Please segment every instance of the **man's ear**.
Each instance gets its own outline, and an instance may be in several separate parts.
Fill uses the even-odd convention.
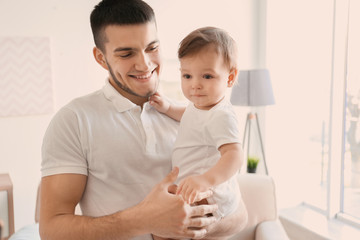
[[[96,47],[94,47],[93,50],[93,54],[95,59],[104,69],[109,70],[107,65],[106,60],[104,55],[100,49]]]
[[[232,68],[229,73],[227,84],[228,87],[232,87],[236,81],[237,77],[238,71],[236,68]]]

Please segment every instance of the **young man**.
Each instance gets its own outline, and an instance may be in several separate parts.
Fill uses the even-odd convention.
[[[158,86],[161,63],[154,12],[146,3],[140,0],[125,1],[117,0],[104,0],[97,5],[91,15],[91,24],[96,46],[93,51],[96,61],[110,73],[102,90],[74,100],[59,111],[52,120],[45,135],[42,150],[43,159],[42,164],[40,235],[43,240],[102,239],[151,239],[151,234],[169,238],[199,238],[217,236],[229,236],[239,231],[246,222],[246,211],[241,201],[238,212],[218,222],[212,217],[206,217],[217,209],[217,205],[201,205],[191,206],[185,203],[180,196],[174,195],[173,182],[177,179],[178,168],[171,169],[171,150],[177,133],[178,123],[153,109],[148,103],[148,98],[156,92]],[[79,202],[84,216],[77,216],[73,213]],[[211,196],[211,191],[203,192],[196,201]]]

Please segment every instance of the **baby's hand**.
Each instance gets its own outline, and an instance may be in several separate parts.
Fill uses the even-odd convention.
[[[162,113],[166,113],[169,109],[170,107],[170,103],[165,100],[157,91],[154,95],[150,96],[149,100],[149,104],[155,108],[158,111]]]
[[[194,203],[197,198],[197,195],[206,191],[211,187],[207,185],[209,184],[203,179],[201,175],[197,176],[190,176],[182,180],[179,184],[176,194],[180,194],[187,203],[190,204]]]

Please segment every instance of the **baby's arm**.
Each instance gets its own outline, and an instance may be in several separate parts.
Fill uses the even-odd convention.
[[[226,181],[232,177],[236,173],[237,173],[241,166],[243,161],[243,153],[241,145],[237,143],[231,143],[220,146],[219,150],[221,154],[221,157],[217,163],[205,173],[200,175],[194,176],[190,176],[181,181],[178,188],[177,193],[182,195],[185,201],[189,203],[193,203],[195,198],[198,193],[203,192],[214,186],[218,185]]]
[[[185,110],[185,107],[183,106],[179,106],[171,104],[165,99],[164,99],[162,95],[157,92],[149,98],[149,102],[151,106],[152,106],[158,111],[172,118],[177,121],[180,121]]]

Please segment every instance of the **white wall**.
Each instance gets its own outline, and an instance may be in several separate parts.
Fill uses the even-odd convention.
[[[102,85],[106,75],[96,64],[91,55],[92,42],[89,21],[89,12],[97,1],[81,0],[74,1],[20,0],[0,0],[0,37],[9,36],[35,36],[50,37],[52,68],[55,108],[56,110],[74,97],[90,92]],[[18,229],[27,224],[34,222],[35,202],[37,185],[40,180],[41,145],[44,132],[53,114],[46,115],[0,118],[0,173],[9,172],[13,182],[14,192],[15,228]]]
[[[54,92],[55,111],[74,98],[96,90],[102,86],[107,73],[97,65],[92,55],[93,42],[89,22],[89,14],[98,0],[78,0],[74,1],[66,0],[0,0],[0,36],[47,36],[51,38],[52,72]],[[254,30],[251,26],[257,19],[251,17],[257,10],[253,8],[252,0],[225,0],[221,1],[211,0],[174,0],[170,1],[162,0],[149,0],[150,5],[154,7],[157,17],[160,38],[164,51],[164,59],[176,58],[176,52],[179,41],[189,32],[196,27],[211,25],[221,27],[229,31],[239,44],[241,68],[251,68],[257,65],[257,60],[253,58],[255,49],[254,42]],[[40,173],[41,151],[42,137],[50,120],[54,113],[46,115],[0,118],[0,173],[9,172],[13,181],[14,189],[15,229],[17,230],[26,225],[34,222],[36,190],[41,177]]]

